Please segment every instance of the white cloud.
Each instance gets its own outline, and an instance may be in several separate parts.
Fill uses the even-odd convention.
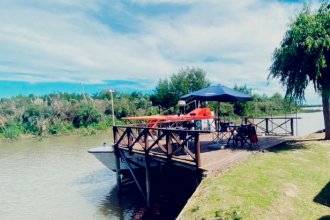
[[[250,0],[232,2],[228,0],[207,0],[203,1],[191,0],[180,1],[168,0],[133,0],[127,3],[134,6],[130,8],[122,2],[79,0],[72,1],[62,0],[56,0],[39,1],[35,0],[29,3],[21,2],[3,1],[0,11],[0,44],[4,45],[0,53],[0,61],[9,61],[0,64],[0,80],[23,80],[32,82],[49,81],[84,82],[101,82],[107,80],[114,80],[151,79],[155,82],[177,71],[183,66],[198,66],[206,70],[210,79],[214,82],[221,83],[231,86],[235,84],[259,85],[268,84],[266,80],[273,50],[278,46],[287,27],[289,20],[303,4],[293,3],[280,3],[276,1]],[[161,7],[165,3],[170,5],[169,11],[179,5],[183,5],[187,8],[175,12],[175,16],[171,11],[158,13],[150,11],[133,11],[141,9],[133,5],[142,6],[145,10],[148,6]],[[130,27],[134,31],[127,31],[117,30],[114,24]],[[282,91],[277,83],[270,82],[277,85],[268,90]],[[104,18],[97,18],[93,15],[104,15]],[[212,58],[210,62],[205,62],[208,58]]]

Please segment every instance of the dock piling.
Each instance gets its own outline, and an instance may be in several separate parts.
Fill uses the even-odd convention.
[[[116,166],[116,174],[117,186],[117,190],[120,191],[121,189],[121,184],[120,167],[120,156],[118,146],[118,128],[115,126],[113,126],[114,143],[115,162]]]
[[[150,160],[149,155],[146,155],[145,160],[145,167],[146,183],[146,191],[147,203],[147,207],[150,208],[151,206],[151,183],[150,166]]]
[[[117,186],[117,190],[120,191],[121,189],[121,183],[120,168],[120,159],[119,150],[117,145],[115,145],[114,148],[115,152],[115,156],[116,160],[115,159],[116,167],[116,174]]]

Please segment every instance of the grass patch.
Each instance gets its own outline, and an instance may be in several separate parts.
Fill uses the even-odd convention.
[[[198,190],[194,195],[185,208],[183,212],[182,219],[275,219],[308,219],[318,219],[326,217],[330,214],[329,199],[330,162],[330,141],[310,141],[306,142],[292,143],[280,147],[269,152],[257,155],[249,159],[245,162],[234,168],[229,172],[221,176],[214,178],[206,178],[201,184]]]

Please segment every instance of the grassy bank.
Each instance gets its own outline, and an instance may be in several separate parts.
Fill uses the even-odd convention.
[[[182,219],[318,219],[322,218],[326,219],[330,219],[330,141],[317,141],[303,141],[285,145],[265,153],[261,153],[238,165],[224,175],[214,178],[208,178],[203,181],[197,191],[187,204],[181,215]]]

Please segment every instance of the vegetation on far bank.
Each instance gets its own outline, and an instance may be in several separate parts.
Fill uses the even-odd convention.
[[[199,188],[190,200],[184,209],[182,214],[181,219],[286,219],[329,219],[330,217],[330,147],[330,141],[305,141],[288,144],[272,150],[266,153],[261,153],[251,158],[235,167],[226,174],[213,178],[207,178],[203,180]],[[324,134],[318,136],[322,138]]]
[[[75,132],[79,132],[86,135],[93,134],[99,130],[106,130],[112,126],[112,113],[111,98],[108,91],[101,91],[93,95],[81,94],[56,93],[40,96],[31,95],[0,99],[0,137],[15,139],[22,135],[32,135],[37,136],[67,134]],[[206,73],[201,68],[187,68],[181,70],[167,79],[160,80],[154,91],[149,94],[145,94],[138,92],[134,92],[127,94],[118,92],[114,93],[114,102],[115,106],[114,111],[117,124],[123,123],[120,119],[126,116],[151,115],[161,113],[168,114],[172,114],[179,111],[177,107],[170,107],[176,105],[181,95],[207,87],[211,83],[205,78]],[[293,103],[286,100],[280,94],[276,93],[270,97],[265,95],[255,94],[246,85],[242,86],[235,85],[234,89],[252,95],[255,101],[244,103],[221,103],[220,106],[222,116],[226,118],[237,118],[241,116],[250,116],[271,115],[290,113],[296,112],[297,108]],[[210,102],[209,106],[216,112],[218,108],[218,103]],[[193,108],[190,104],[186,110]]]

